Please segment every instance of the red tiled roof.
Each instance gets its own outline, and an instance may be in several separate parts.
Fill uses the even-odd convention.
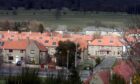
[[[92,73],[91,72],[90,77],[89,75],[87,79],[83,81],[83,84],[89,84],[93,77]]]
[[[139,34],[140,33],[140,29],[138,28],[134,28],[126,30],[126,34]]]
[[[119,37],[111,36],[102,36],[101,38],[93,40],[92,43],[88,44],[90,45],[99,46],[123,46],[123,42],[122,44]]]
[[[22,40],[28,40],[26,39],[34,40],[42,44],[47,47],[51,47],[58,46],[59,41],[64,41],[68,40],[79,43],[80,44],[80,48],[83,49],[87,48],[87,41],[92,40],[92,37],[94,36],[88,35],[72,34],[67,34],[70,36],[65,38],[64,39],[63,35],[55,32],[46,32],[42,33],[36,32],[22,32],[20,33],[12,31],[3,31],[1,32],[0,33],[1,34],[3,34],[3,38],[0,39],[3,41],[9,41],[7,40],[18,41],[19,39]],[[56,45],[53,45],[53,42],[56,42]],[[48,41],[47,43],[44,41]]]
[[[14,41],[8,41],[4,42],[4,45],[0,48],[5,49],[13,49],[17,50],[15,49],[20,50],[25,50],[29,44],[30,43],[35,42],[35,43],[40,50],[41,51],[47,51],[47,48],[43,45],[40,43],[33,40],[18,40]]]
[[[5,44],[1,47],[4,49],[14,49],[25,50],[28,45],[28,41],[26,40],[19,40],[17,41],[7,41],[3,43]]]
[[[127,82],[129,82],[130,78],[134,75],[135,71],[134,67],[130,61],[125,62],[127,61],[119,61],[117,65],[113,68],[113,72],[114,72],[119,75],[123,77],[126,81]]]
[[[103,84],[109,84],[110,72],[106,70],[107,71],[102,71],[98,73],[103,82]]]

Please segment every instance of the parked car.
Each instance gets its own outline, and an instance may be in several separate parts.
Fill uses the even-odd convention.
[[[20,62],[19,60],[16,64],[17,66],[21,66],[22,64],[21,60]]]

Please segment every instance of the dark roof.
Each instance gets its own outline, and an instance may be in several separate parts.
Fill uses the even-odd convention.
[[[120,31],[117,27],[117,30],[116,28],[112,29],[114,28],[101,27],[90,26],[85,28],[84,27],[83,31],[103,31],[110,32],[114,32],[119,30]]]

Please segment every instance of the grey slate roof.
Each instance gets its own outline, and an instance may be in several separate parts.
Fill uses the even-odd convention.
[[[100,31],[113,32],[118,31],[118,32],[122,31],[121,28],[113,28],[101,27],[89,26],[90,27],[83,28],[83,32],[86,31]]]
[[[58,31],[67,31],[67,26],[63,25],[59,25],[57,29],[55,30]]]

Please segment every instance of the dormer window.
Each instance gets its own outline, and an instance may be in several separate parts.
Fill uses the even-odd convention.
[[[56,42],[54,42],[51,44],[55,46],[56,44]]]
[[[113,43],[112,39],[111,41],[110,39],[110,43]]]
[[[48,43],[50,41],[46,40],[45,43]]]
[[[99,40],[97,41],[100,43],[103,41]]]
[[[42,39],[42,37],[41,37],[38,39]]]
[[[11,35],[11,37],[14,37],[14,35]]]
[[[10,41],[12,41],[12,39],[10,38],[7,39]]]
[[[28,36],[25,38],[30,39]]]

